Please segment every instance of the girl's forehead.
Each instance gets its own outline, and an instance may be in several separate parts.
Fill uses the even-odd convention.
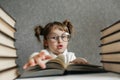
[[[50,34],[55,34],[60,35],[66,32],[59,29],[54,29],[52,30],[51,30]]]

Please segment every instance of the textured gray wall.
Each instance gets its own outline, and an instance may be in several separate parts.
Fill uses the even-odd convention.
[[[0,4],[10,15],[14,17],[17,22],[15,26],[17,30],[17,31],[15,34],[15,38],[17,39],[15,43],[16,48],[18,49],[17,52],[17,53],[19,57],[17,61],[17,62],[20,66],[20,71],[23,71],[22,68],[23,65],[27,60],[30,54],[43,48],[41,44],[38,42],[34,36],[34,32],[33,30],[35,25],[40,24],[44,26],[47,23],[53,21],[62,21],[66,19],[68,19],[72,22],[75,27],[75,30],[76,32],[74,36],[70,42],[69,49],[69,51],[71,51],[75,52],[77,56],[85,57],[90,63],[96,64],[100,64],[100,57],[99,52],[100,54],[100,48],[98,47],[100,44],[100,30],[107,26],[111,25],[111,24],[120,19],[120,0],[0,0]]]

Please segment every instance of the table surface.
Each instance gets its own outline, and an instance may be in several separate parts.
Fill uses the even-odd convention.
[[[31,78],[17,79],[15,80],[120,80],[120,74],[108,72],[106,73],[99,73],[85,74],[80,74],[70,75],[56,76],[42,77]]]

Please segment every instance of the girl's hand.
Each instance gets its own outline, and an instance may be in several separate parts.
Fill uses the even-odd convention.
[[[23,67],[23,69],[27,69],[29,67],[33,66],[38,65],[43,69],[47,68],[46,67],[45,62],[43,61],[48,60],[53,58],[49,55],[47,55],[43,52],[40,52],[40,53],[29,60]]]
[[[76,58],[76,59],[70,62],[70,63],[79,64],[88,64],[88,61],[86,59],[82,58]]]

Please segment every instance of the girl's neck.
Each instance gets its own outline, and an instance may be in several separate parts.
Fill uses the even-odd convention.
[[[55,53],[53,52],[49,49],[47,49],[49,53],[53,54],[57,56],[60,54],[65,54],[67,51],[68,53],[67,48],[64,52],[60,53]]]

